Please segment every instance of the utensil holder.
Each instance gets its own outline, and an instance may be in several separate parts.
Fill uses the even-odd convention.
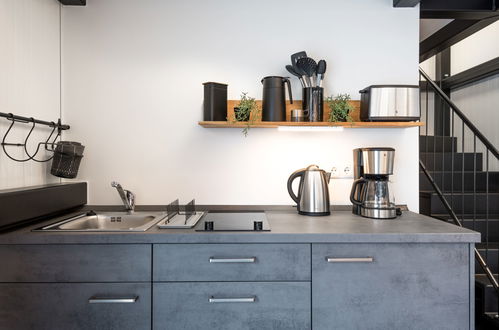
[[[302,94],[303,92],[302,98],[303,106],[304,110],[308,111],[308,117],[310,122],[323,122],[324,106],[323,99],[324,89],[321,87],[307,87],[302,89]]]

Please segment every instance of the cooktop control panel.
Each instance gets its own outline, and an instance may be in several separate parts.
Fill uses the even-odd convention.
[[[270,231],[270,226],[264,211],[246,212],[223,212],[211,211],[205,215],[200,223],[196,226],[196,231]]]

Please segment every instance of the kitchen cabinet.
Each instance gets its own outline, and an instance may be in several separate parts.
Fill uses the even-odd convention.
[[[0,284],[0,329],[11,329],[22,330],[26,329],[49,330],[61,329],[70,330],[104,329],[109,330],[134,330],[151,329],[151,283],[22,283]]]
[[[0,273],[0,329],[217,329],[315,329],[474,329],[474,277],[473,246],[480,237],[477,233],[406,211],[396,220],[375,221],[354,216],[349,212],[336,211],[329,217],[316,218],[299,216],[294,212],[268,213],[272,232],[196,232],[192,230],[162,230],[154,228],[142,233],[51,233],[32,232],[27,229],[0,235],[0,257],[3,263]]]
[[[302,330],[311,328],[310,301],[310,282],[189,282],[185,283],[155,283],[153,288],[154,292],[153,311],[153,329],[204,329],[231,330],[235,329],[284,330]]]
[[[431,329],[448,330],[468,329],[473,326],[470,305],[470,279],[470,250],[465,244],[312,244],[312,312],[314,329]]]

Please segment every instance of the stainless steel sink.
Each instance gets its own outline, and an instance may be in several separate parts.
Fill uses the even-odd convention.
[[[90,211],[38,229],[36,231],[123,231],[144,231],[148,229],[165,217],[167,213],[153,212],[135,212],[131,213],[123,212],[101,212],[97,213]]]

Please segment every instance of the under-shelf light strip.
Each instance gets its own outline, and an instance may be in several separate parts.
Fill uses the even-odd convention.
[[[344,127],[338,126],[337,127],[331,126],[279,126],[277,127],[278,131],[299,131],[320,132],[340,132],[344,130]]]

